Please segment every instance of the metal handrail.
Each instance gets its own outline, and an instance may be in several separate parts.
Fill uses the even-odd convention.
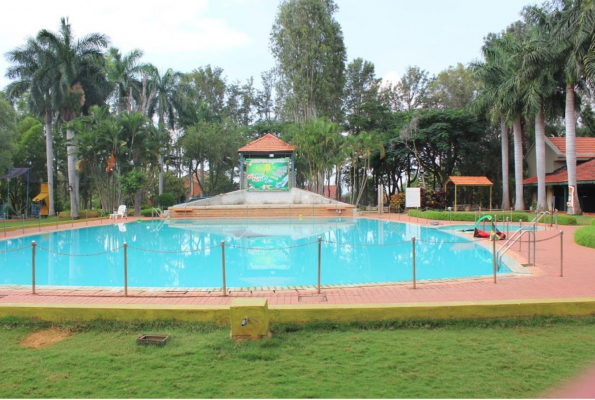
[[[511,237],[497,252],[498,266],[500,266],[502,262],[502,259],[505,254],[517,241],[521,240],[524,234],[528,233],[530,237],[532,233],[533,236],[533,258],[531,258],[531,240],[528,241],[528,263],[531,264],[531,260],[533,260],[532,265],[535,265],[535,230],[522,228],[515,232]]]
[[[535,229],[537,224],[538,224],[541,219],[542,218],[546,215],[550,215],[551,217],[551,213],[548,211],[543,211],[539,213],[538,213],[530,223],[533,225],[533,229]],[[545,226],[547,227],[547,222],[545,222]]]

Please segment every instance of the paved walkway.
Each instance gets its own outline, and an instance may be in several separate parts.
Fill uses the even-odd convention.
[[[324,288],[320,296],[313,290],[298,290],[231,292],[226,298],[220,291],[206,292],[141,292],[130,290],[127,298],[121,290],[38,290],[35,296],[28,289],[0,289],[0,303],[148,304],[222,305],[230,303],[234,297],[267,297],[270,305],[285,304],[357,304],[468,301],[562,298],[595,297],[595,250],[576,245],[573,240],[574,232],[579,227],[559,226],[564,232],[564,277],[560,277],[560,237],[536,243],[537,266],[525,268],[532,273],[526,276],[500,277],[495,285],[491,278],[441,282],[418,282],[416,290],[410,282],[391,285],[350,288]],[[512,250],[513,257],[522,263],[526,263],[526,243],[523,252],[519,252],[516,244]],[[417,223],[418,219],[394,215],[381,217],[395,221]],[[547,239],[558,233],[554,230],[537,231],[537,240]],[[88,222],[89,226],[116,222],[105,220]],[[8,238],[22,235],[21,231],[7,233]],[[37,227],[25,231],[29,234],[39,232]],[[45,227],[41,231],[55,231],[56,227]],[[429,222],[419,218],[420,225]],[[83,228],[87,224],[83,222],[77,225]],[[58,229],[71,229],[69,225]],[[129,222],[137,220],[129,217]]]

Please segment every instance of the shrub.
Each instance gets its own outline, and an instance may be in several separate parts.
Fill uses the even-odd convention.
[[[566,215],[558,215],[558,224],[563,225],[577,225],[577,221],[575,217],[570,216]],[[547,221],[549,222],[549,216],[546,216]]]
[[[445,207],[445,199],[446,199],[444,190],[434,191],[434,190],[422,188],[420,192],[421,202],[421,208],[436,208],[440,209]],[[405,192],[401,192],[391,196],[390,203],[391,208],[397,209],[401,209],[405,207]]]
[[[152,208],[147,208],[149,209],[145,209],[141,210],[141,216],[143,217],[147,217],[158,216],[156,212],[154,212]],[[163,210],[159,209],[160,212]]]
[[[435,220],[449,220],[449,211],[424,211],[410,210],[407,214],[413,217],[417,217]],[[454,221],[468,221],[475,222],[476,218],[476,214],[473,212],[450,212],[450,219]],[[531,220],[533,216],[524,212],[514,212],[512,215],[512,222],[517,222],[520,220],[527,222]],[[485,215],[496,215],[498,220],[502,222],[506,217],[510,218],[511,212],[478,212],[477,217]]]
[[[595,248],[595,226],[586,226],[576,230],[574,235],[574,239],[576,243],[582,246],[590,247],[591,248]]]
[[[162,193],[158,198],[158,204],[165,209],[174,205],[175,205],[175,198],[173,194],[169,193]]]
[[[430,210],[426,211],[410,210],[407,215],[434,220],[449,220],[449,212],[447,211],[434,211]],[[450,220],[454,221],[475,221],[476,215],[474,212],[451,212]],[[533,220],[536,214],[523,212],[512,212],[512,222],[517,224],[520,219],[524,222],[529,222]],[[496,215],[498,220],[502,222],[507,216],[510,220],[511,214],[510,212],[486,212],[482,211],[477,213],[477,217],[484,215]],[[576,225],[577,221],[575,217],[564,215],[558,215],[558,224],[563,225]],[[547,215],[540,220],[540,224],[550,221],[550,217]]]

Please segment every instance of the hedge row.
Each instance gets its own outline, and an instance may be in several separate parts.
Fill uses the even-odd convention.
[[[433,220],[441,220],[464,221],[475,222],[476,218],[476,214],[473,212],[457,212],[439,211],[427,210],[429,211],[408,210],[408,216],[417,217]],[[534,218],[534,214],[523,212],[512,212],[512,221],[517,223],[520,219],[524,222],[529,222]],[[498,220],[501,221],[511,217],[511,212],[478,212],[477,217],[484,215],[496,215]],[[558,223],[561,225],[576,225],[577,223],[576,218],[565,215],[558,215]],[[547,215],[541,219],[540,223],[547,221],[548,223],[550,217]]]
[[[580,245],[592,248],[595,248],[595,226],[586,226],[576,230],[574,237],[575,242]]]
[[[157,217],[158,215],[154,212],[152,208],[147,208],[149,209],[141,209],[141,216],[144,217],[150,217],[154,216]],[[161,210],[158,211],[162,212]]]

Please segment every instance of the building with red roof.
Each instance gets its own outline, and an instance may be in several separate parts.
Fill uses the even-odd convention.
[[[249,189],[248,184],[248,177],[246,173],[246,160],[251,160],[264,161],[264,159],[290,158],[290,171],[287,188],[292,189],[295,185],[295,156],[294,158],[295,147],[287,143],[270,133],[268,133],[237,150],[240,155],[240,190]]]
[[[566,137],[545,137],[546,180],[547,200],[551,208],[563,211],[567,210],[568,188],[568,175],[566,165]],[[582,209],[586,212],[595,212],[595,138],[577,137],[576,141],[578,194]],[[535,148],[533,143],[525,159],[527,163],[529,177],[523,181],[524,185],[534,189],[533,197],[536,202],[537,173]]]

